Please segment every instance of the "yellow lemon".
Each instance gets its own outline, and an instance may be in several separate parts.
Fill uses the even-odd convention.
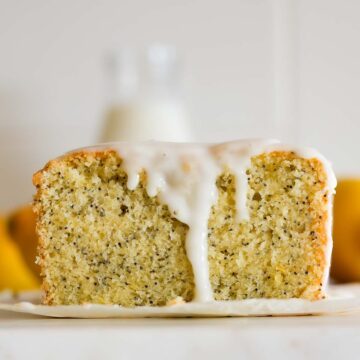
[[[40,267],[35,264],[35,260],[37,253],[37,237],[35,229],[36,225],[36,218],[31,205],[27,205],[18,209],[11,214],[8,218],[8,228],[9,234],[11,238],[16,244],[19,248],[27,265],[40,280]]]
[[[37,279],[30,269],[27,266],[18,247],[9,237],[7,230],[6,223],[4,218],[0,218],[0,290],[4,290],[7,289],[15,291],[38,289],[39,283]]]
[[[343,179],[338,182],[336,195],[334,201],[334,227],[333,231],[334,239],[334,246],[332,260],[331,276],[335,279],[343,282],[356,281],[360,281],[360,179]]]

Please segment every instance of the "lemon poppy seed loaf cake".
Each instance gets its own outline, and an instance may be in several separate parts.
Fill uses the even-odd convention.
[[[39,240],[38,262],[42,270],[44,297],[44,304],[59,305],[92,303],[101,304],[118,304],[126,307],[143,306],[163,306],[180,302],[201,302],[238,300],[258,298],[301,298],[313,300],[324,298],[332,245],[331,232],[331,203],[336,182],[332,171],[325,159],[313,150],[296,150],[272,141],[252,140],[213,145],[154,143],[116,143],[78,150],[51,161],[32,178],[37,189],[34,202]]]

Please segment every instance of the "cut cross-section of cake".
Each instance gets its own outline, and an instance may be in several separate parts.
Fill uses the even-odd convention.
[[[336,180],[328,162],[314,150],[292,148],[274,141],[252,140],[213,145],[201,144],[175,144],[154,142],[136,143],[113,143],[77,150],[49,162],[33,179],[37,191],[34,202],[39,240],[38,262],[42,270],[44,297],[44,304],[57,305],[93,303],[100,304],[117,304],[128,307],[139,306],[160,306],[182,302],[230,301],[257,298],[300,298],[316,300],[324,297],[329,268],[332,244],[331,233],[331,209]]]

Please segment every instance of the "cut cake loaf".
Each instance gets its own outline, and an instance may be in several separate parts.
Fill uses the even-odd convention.
[[[324,298],[332,245],[331,232],[331,206],[336,180],[328,162],[314,150],[297,150],[272,141],[252,140],[213,145],[195,144],[174,144],[153,142],[137,143],[116,143],[78,150],[51,161],[32,178],[37,189],[34,202],[39,240],[38,262],[42,270],[44,297],[44,304],[54,305],[94,303],[101,304],[118,304],[126,307],[141,306],[162,306],[182,302],[201,302],[263,298],[301,298],[313,300]]]

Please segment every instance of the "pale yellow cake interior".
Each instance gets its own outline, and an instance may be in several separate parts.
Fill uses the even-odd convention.
[[[302,298],[317,299],[323,295],[322,284],[325,265],[325,256],[324,249],[327,239],[324,221],[327,215],[327,194],[323,192],[326,182],[325,174],[319,161],[315,159],[311,160],[301,159],[290,153],[272,153],[253,158],[251,168],[247,171],[249,186],[247,201],[251,220],[239,224],[236,219],[235,202],[235,180],[233,175],[225,173],[217,180],[219,199],[217,205],[213,207],[209,222],[209,250],[210,278],[216,300],[232,300],[252,298]]]
[[[185,239],[187,226],[172,218],[166,206],[160,205],[156,198],[149,198],[143,186],[145,178],[143,173],[140,185],[135,191],[128,190],[126,184],[127,176],[120,168],[121,160],[115,153],[111,152],[99,156],[89,155],[71,158],[54,164],[42,176],[41,192],[36,205],[41,215],[38,229],[41,240],[41,260],[47,304],[73,304],[90,302],[104,304],[114,303],[126,306],[147,305],[163,305],[180,296],[186,301],[192,300],[194,286],[191,266],[185,254]]]
[[[35,176],[34,181],[38,189],[35,199],[35,209],[38,215],[39,259],[44,280],[45,304],[78,304],[85,303],[118,304],[125,306],[156,305],[165,305],[181,299],[191,301],[195,294],[193,272],[185,250],[186,237],[188,226],[175,219],[165,205],[160,204],[156,197],[149,197],[145,191],[146,174],[142,172],[140,184],[133,192],[126,187],[127,175],[121,168],[122,160],[115,151],[73,153],[51,163]],[[216,180],[220,198],[210,213],[208,234],[210,279],[216,300],[231,300],[253,298],[282,298],[301,297],[315,300],[322,296],[322,281],[325,268],[327,197],[324,193],[326,178],[321,162],[315,159],[304,160],[289,152],[276,152],[252,158],[248,176],[249,189],[247,205],[250,212],[250,221],[240,223],[236,221],[235,191],[234,176],[226,171]]]

